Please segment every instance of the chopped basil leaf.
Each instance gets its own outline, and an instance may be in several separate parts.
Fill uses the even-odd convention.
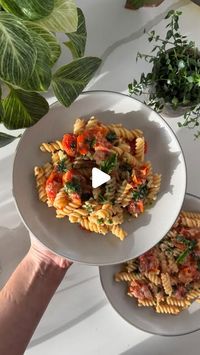
[[[98,220],[97,218],[97,223],[100,224],[101,224],[105,221],[104,220],[103,218],[99,218]]]
[[[192,252],[196,245],[196,241],[194,240],[187,240],[186,238],[179,236],[177,236],[177,239],[187,245],[187,248],[180,254],[176,260],[176,262],[182,264],[185,260],[188,255]]]
[[[103,172],[104,170],[104,172],[109,174],[116,166],[117,164],[117,156],[116,154],[112,154],[104,161],[103,161],[100,167]]]
[[[80,182],[74,179],[72,181],[65,183],[64,188],[66,192],[73,192],[80,193],[81,189]]]
[[[143,184],[143,185],[138,186],[137,190],[134,190],[133,193],[132,197],[134,201],[137,201],[143,199],[147,196],[148,190],[147,184]]]
[[[187,239],[183,236],[181,235],[177,235],[176,237],[177,241],[181,242],[186,245],[188,246],[189,244],[190,246],[191,240]]]
[[[116,133],[113,131],[112,131],[108,132],[108,134],[106,135],[106,139],[110,142],[112,143],[113,142],[117,139]]]
[[[82,206],[87,210],[88,213],[92,213],[94,211],[93,206],[88,202],[84,202],[86,203]]]
[[[65,163],[66,162],[66,158],[64,158],[58,163],[57,168],[57,170],[60,172],[66,172],[68,170]]]
[[[189,255],[190,251],[191,250],[187,249],[181,253],[176,260],[176,261],[178,264],[182,264],[185,260],[185,258]]]
[[[74,149],[76,148],[76,142],[72,142],[70,145],[71,148]]]
[[[102,203],[107,202],[107,199],[100,193],[98,196],[98,202]]]
[[[88,144],[90,149],[92,149],[94,146],[96,142],[96,138],[94,137],[90,137],[92,138],[87,138],[85,139],[85,143],[87,143]]]

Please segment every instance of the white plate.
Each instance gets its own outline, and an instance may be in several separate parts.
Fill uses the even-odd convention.
[[[13,177],[13,192],[19,212],[27,228],[44,244],[57,253],[75,261],[96,265],[105,265],[119,263],[137,256],[152,247],[163,237],[173,224],[180,210],[184,197],[186,186],[186,168],[181,148],[174,134],[167,124],[159,115],[139,101],[122,94],[103,91],[85,92],[67,109],[59,104],[54,104],[49,113],[34,126],[26,130],[18,146],[14,164]],[[42,142],[60,139],[64,133],[72,131],[74,121],[78,116],[88,118],[92,115],[96,115],[103,123],[121,123],[129,129],[139,128],[143,130],[148,146],[147,160],[152,162],[154,171],[162,174],[162,181],[160,193],[155,205],[138,219],[125,223],[124,227],[128,232],[127,238],[122,242],[117,238],[111,235],[103,236],[81,230],[78,225],[69,223],[67,219],[59,220],[55,218],[55,210],[46,206],[38,200],[33,173],[34,166],[43,164],[50,159],[50,154],[39,151],[39,147]]]
[[[152,309],[143,307],[139,308],[136,301],[126,295],[126,285],[123,283],[116,283],[113,278],[113,275],[121,270],[121,263],[120,265],[104,266],[99,268],[100,272],[100,277],[102,286],[109,301],[115,310],[129,323],[142,330],[153,334],[169,336],[174,336],[187,334],[195,331],[200,330],[200,304],[195,302],[190,306],[188,310],[185,310],[178,315],[166,315],[158,314]],[[189,194],[186,194],[183,206],[184,210],[200,212],[200,198]]]

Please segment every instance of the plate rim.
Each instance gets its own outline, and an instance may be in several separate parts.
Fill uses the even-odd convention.
[[[146,108],[150,111],[157,115],[161,121],[163,121],[178,144],[183,159],[184,169],[184,179],[185,183],[184,192],[179,211],[172,224],[173,225],[177,217],[181,210],[185,196],[187,188],[187,181],[188,183],[187,174],[187,168],[185,156],[181,145],[176,135],[170,126],[162,116],[147,105],[143,103],[143,102],[136,98],[120,92],[109,90],[89,90],[87,91],[83,91],[74,102],[82,96],[90,94],[101,93],[113,94],[125,97],[134,101],[136,101]],[[23,223],[29,232],[34,235],[30,228],[26,222],[18,206],[17,199],[15,193],[14,173],[16,164],[16,157],[20,146],[24,136],[26,136],[28,130],[26,128],[16,148],[14,156],[13,168],[12,173],[12,192],[14,199],[15,206],[20,217]],[[107,262],[102,264],[98,263],[90,262],[82,260],[77,260],[74,258],[72,259],[60,253],[59,254],[56,252],[43,242],[41,242],[43,245],[54,253],[70,260],[71,261],[90,266],[103,266],[116,265],[120,263],[118,262]],[[50,109],[59,105],[65,107],[57,100],[56,100],[50,104]],[[49,114],[48,113],[40,119],[34,126]],[[122,263],[127,261],[131,259],[127,259],[122,260],[121,263]],[[40,240],[36,235],[36,237],[40,242]],[[164,237],[162,236],[160,240]],[[138,255],[134,257],[138,257]],[[155,243],[152,247],[156,244]],[[64,108],[67,109],[67,107]]]
[[[112,301],[109,297],[105,290],[104,285],[102,279],[101,268],[105,267],[103,266],[99,266],[99,275],[101,286],[109,303],[118,315],[121,317],[132,326],[140,330],[149,334],[160,336],[169,337],[173,337],[182,336],[194,333],[200,330],[200,326],[199,324],[199,328],[196,329],[188,332],[184,332],[177,334],[167,334],[160,332],[160,333],[147,330],[141,327],[136,324],[131,323],[121,312],[117,310],[115,306],[113,305]],[[191,197],[200,201],[200,196],[187,192],[185,195]],[[107,268],[110,265],[106,265]],[[119,265],[122,263],[118,264]]]

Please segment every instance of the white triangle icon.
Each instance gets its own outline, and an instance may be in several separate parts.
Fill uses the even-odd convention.
[[[110,180],[111,178],[110,176],[97,168],[93,168],[92,171],[92,187],[95,188],[96,188],[102,185]]]

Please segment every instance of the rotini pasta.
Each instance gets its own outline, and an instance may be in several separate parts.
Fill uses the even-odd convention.
[[[187,308],[195,301],[200,303],[200,235],[200,227],[198,223],[188,223],[188,219],[194,221],[200,221],[200,213],[182,211],[171,229],[159,243],[149,251],[135,259],[129,261],[124,264],[122,270],[114,275],[114,279],[118,282],[122,281],[127,284],[127,295],[133,299],[137,299],[139,307],[152,307],[158,313],[175,315]]]
[[[160,186],[161,178],[160,174],[153,174],[152,163],[144,161],[146,152],[146,142],[142,131],[138,129],[129,130],[120,124],[104,125],[93,115],[88,121],[79,117],[75,121],[72,133],[64,134],[63,139],[50,142],[43,142],[40,146],[41,151],[51,153],[51,162],[47,162],[42,168],[35,167],[35,173],[36,183],[40,200],[47,203],[48,207],[54,207],[56,211],[56,218],[60,219],[67,217],[71,223],[79,223],[82,229],[104,235],[110,232],[120,240],[124,240],[128,233],[121,226],[127,215],[137,217],[156,199]],[[91,174],[94,167],[98,168],[111,176],[110,180],[102,186],[97,188],[92,188]]]

